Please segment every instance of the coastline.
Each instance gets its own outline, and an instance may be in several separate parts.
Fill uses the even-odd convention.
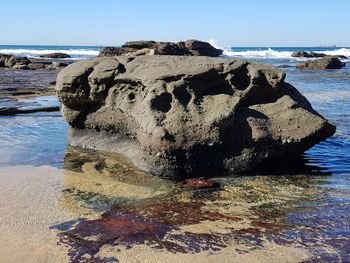
[[[0,155],[0,180],[4,188],[0,195],[3,202],[0,229],[4,230],[0,243],[3,248],[5,261],[24,261],[29,258],[34,262],[72,262],[78,258],[83,259],[79,253],[87,249],[86,258],[102,258],[106,262],[161,262],[165,261],[178,262],[200,260],[204,262],[228,261],[266,262],[294,262],[318,260],[348,260],[348,243],[343,237],[347,235],[349,224],[348,215],[350,182],[348,178],[350,167],[347,159],[350,142],[349,94],[348,85],[350,79],[349,64],[340,70],[296,70],[295,65],[303,60],[314,60],[307,58],[275,58],[256,55],[252,60],[270,64],[287,72],[287,80],[298,88],[312,102],[313,107],[338,127],[335,135],[305,153],[301,170],[283,170],[284,173],[273,175],[268,172],[261,175],[241,176],[215,173],[209,178],[219,186],[214,189],[184,189],[185,182],[154,177],[138,169],[124,156],[67,147],[67,125],[62,119],[60,112],[41,112],[46,106],[56,109],[59,105],[52,88],[58,71],[0,69],[1,106],[11,104],[20,109],[39,109],[38,112],[1,117],[0,142],[3,146]],[[122,216],[120,210],[136,222],[148,222],[167,227],[166,234],[157,232],[161,237],[153,239],[155,232],[137,239],[127,236],[125,243],[120,242],[119,233],[112,232],[110,237],[114,242],[106,243],[104,238],[93,233],[103,222],[105,227],[122,222],[129,226],[130,222]],[[82,247],[80,243],[71,238],[74,233],[83,241],[94,240],[99,252],[94,252],[95,246]],[[140,231],[139,226],[121,228],[127,235],[129,230]],[[165,241],[174,243],[175,252],[164,245]],[[180,221],[173,221],[177,214],[182,215]],[[162,215],[170,221],[164,221],[156,215]],[[190,214],[180,214],[187,210]],[[192,218],[200,218],[198,222]],[[85,228],[84,222],[90,226]],[[239,58],[250,59],[244,56]]]

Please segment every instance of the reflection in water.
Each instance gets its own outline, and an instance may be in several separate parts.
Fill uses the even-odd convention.
[[[126,159],[120,155],[100,153],[69,147],[65,159],[64,188],[60,202],[65,209],[77,211],[82,215],[76,221],[64,222],[53,227],[60,230],[59,236],[61,244],[69,245],[69,256],[73,262],[116,262],[134,250],[146,258],[156,251],[157,255],[180,261],[179,255],[220,255],[220,259],[230,258],[235,253],[247,259],[257,253],[267,254],[272,245],[277,252],[287,248],[286,257],[290,254],[290,261],[318,262],[323,261],[339,261],[348,262],[350,258],[350,240],[346,238],[350,233],[350,204],[349,191],[341,188],[331,188],[331,184],[339,175],[332,176],[318,172],[318,176],[309,174],[249,176],[238,177],[230,176],[210,178],[218,186],[214,189],[196,189],[183,187],[183,183],[152,176],[138,170]],[[271,258],[271,261],[283,261],[283,258]],[[232,254],[225,254],[228,248]],[[292,259],[296,254],[301,257]]]

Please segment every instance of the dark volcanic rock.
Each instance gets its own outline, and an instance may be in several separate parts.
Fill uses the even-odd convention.
[[[342,59],[347,59],[347,57],[343,55],[327,55],[323,53],[312,52],[298,51],[294,51],[291,56],[294,57],[298,57],[313,58],[330,57],[332,57]]]
[[[59,100],[63,103],[62,110],[63,116],[72,127],[69,133],[69,143],[74,146],[120,152],[130,157],[138,167],[153,173],[171,176],[191,174],[204,174],[211,171],[228,170],[235,172],[247,172],[266,161],[279,162],[301,154],[314,145],[335,133],[335,127],[317,113],[306,99],[293,86],[284,82],[285,74],[271,66],[255,63],[216,58],[188,56],[142,56],[130,58],[121,55],[120,57],[100,58],[76,62],[62,70],[59,74],[56,85]]]
[[[293,52],[291,56],[294,57],[303,57],[310,58],[325,57],[326,55],[327,54],[312,52],[298,51],[294,51],[296,52]]]
[[[205,56],[216,57],[222,55],[222,50],[212,47],[209,43],[196,40],[187,40],[187,41],[175,43],[171,42],[140,41],[133,41],[127,42],[121,47],[107,47],[100,51],[99,56],[116,56],[125,54],[130,55],[144,55],[144,53],[149,54],[147,53],[162,55],[168,55]],[[142,50],[146,52],[135,53]],[[149,50],[153,50],[153,52],[146,51],[145,49]]]
[[[314,70],[323,69],[339,69],[345,66],[346,63],[340,61],[338,58],[334,57],[326,57],[321,59],[310,61],[306,61],[308,62],[301,63],[296,66],[299,69],[316,69]]]
[[[55,52],[57,53],[53,53],[42,55],[39,57],[46,58],[70,58],[72,57],[68,54],[59,52]]]

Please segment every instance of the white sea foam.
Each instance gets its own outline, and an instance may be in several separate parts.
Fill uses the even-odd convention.
[[[97,56],[100,52],[96,50],[80,49],[58,50],[60,49],[54,50],[45,50],[25,49],[0,49],[0,53],[15,55],[20,55],[32,57],[37,57],[41,55],[53,53],[60,52],[68,54],[72,56]]]
[[[350,57],[350,49],[346,48],[343,48],[335,50],[320,51],[316,51],[319,53],[323,53],[329,55],[342,55],[348,57]]]
[[[221,47],[215,39],[210,39],[206,41],[212,46],[218,49],[220,49],[224,50],[226,48]]]
[[[291,58],[292,51],[276,51],[270,48],[266,49],[268,50],[254,50],[240,51],[236,51],[229,49],[225,49],[223,53],[224,55],[229,56],[245,57],[254,58]]]
[[[231,49],[225,48],[227,49],[224,49],[223,55],[234,57],[258,58],[275,59],[279,58],[284,59],[296,59],[291,56],[293,52],[294,51],[278,51],[270,48],[266,49],[249,50],[239,51],[235,51],[235,48]],[[344,48],[340,48],[342,49],[330,50],[319,50],[313,52],[328,54],[326,55],[343,55],[349,57],[350,57],[350,49]],[[305,58],[301,58],[299,59],[303,59]]]

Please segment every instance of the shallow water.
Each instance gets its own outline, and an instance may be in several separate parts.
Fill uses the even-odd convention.
[[[66,140],[67,125],[58,113],[40,113],[0,117],[0,183],[3,187],[0,193],[1,227],[0,250],[5,262],[225,262],[350,262],[350,163],[348,159],[350,147],[350,69],[319,71],[298,71],[291,67],[286,67],[287,81],[297,87],[310,101],[315,109],[338,126],[335,135],[305,153],[304,164],[292,169],[252,176],[224,176],[213,174],[212,179],[218,187],[210,190],[192,190],[185,187],[183,182],[154,177],[136,169],[129,160],[119,154],[107,154],[67,147]],[[51,97],[17,101],[23,107],[56,102]],[[263,59],[259,61],[280,65],[284,64],[295,65],[295,61]]]

